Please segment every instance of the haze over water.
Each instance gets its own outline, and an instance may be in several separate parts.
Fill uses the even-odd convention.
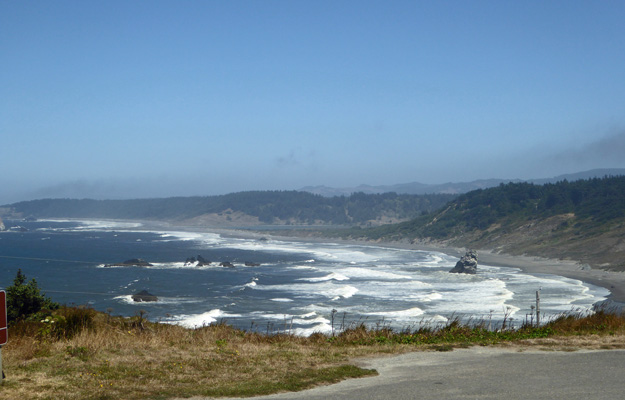
[[[541,289],[541,312],[548,317],[572,310],[587,310],[610,293],[605,289],[560,276],[523,274],[520,270],[480,265],[478,275],[448,274],[458,259],[441,253],[345,244],[293,242],[283,240],[231,238],[212,233],[158,232],[144,230],[140,224],[97,221],[57,221],[20,222],[28,232],[0,232],[0,287],[9,287],[19,267],[29,278],[36,278],[39,285],[53,300],[65,304],[87,304],[100,311],[108,311],[115,315],[133,316],[143,309],[149,319],[195,327],[221,321],[245,329],[264,331],[286,330],[302,335],[318,332],[331,333],[334,313],[334,330],[353,323],[388,324],[397,329],[416,327],[425,322],[442,323],[455,316],[501,320],[506,314],[518,325],[524,320],[535,300],[535,290]],[[154,303],[135,303],[130,295],[145,289],[160,299]],[[132,258],[141,258],[151,263],[152,267],[107,267]],[[186,259],[200,255],[213,262],[208,266],[184,263]],[[234,269],[220,266],[224,260],[234,264]],[[246,266],[246,261],[260,265]]]

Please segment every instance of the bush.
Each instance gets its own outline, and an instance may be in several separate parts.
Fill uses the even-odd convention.
[[[57,334],[58,337],[71,338],[85,329],[94,329],[94,319],[97,313],[94,309],[80,306],[78,307],[65,307],[60,310],[59,315],[60,322],[57,326],[58,333]]]
[[[51,300],[41,293],[36,280],[33,278],[30,282],[26,283],[27,279],[20,269],[19,269],[12,285],[6,289],[7,305],[7,318],[9,325],[21,320],[30,318],[42,312],[58,309],[59,305]]]
[[[93,330],[95,325],[94,319],[97,312],[90,308],[80,306],[78,307],[63,307],[56,311],[52,314],[40,320],[40,327],[37,333],[41,339],[51,339],[55,340],[64,339],[70,339],[79,333],[86,329]]]

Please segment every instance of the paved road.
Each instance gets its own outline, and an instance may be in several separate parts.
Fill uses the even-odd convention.
[[[469,349],[462,349],[451,352],[417,352],[394,357],[373,359],[358,363],[363,367],[376,369],[381,375],[375,377],[349,380],[341,383],[300,392],[257,397],[253,400],[338,399],[345,400],[412,399],[435,400],[474,399],[532,399],[565,400],[582,399],[605,400],[625,399],[625,350],[559,352],[506,350],[488,347],[476,347]]]

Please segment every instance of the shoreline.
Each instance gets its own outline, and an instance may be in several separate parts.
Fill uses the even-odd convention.
[[[539,275],[544,274],[555,275],[577,280],[607,289],[610,293],[604,303],[608,309],[613,308],[625,310],[625,272],[610,271],[584,266],[578,261],[553,259],[534,256],[496,253],[487,249],[478,249],[478,270],[480,264],[499,267],[520,269],[523,273]],[[140,223],[140,230],[174,231],[204,233],[213,233],[233,238],[256,239],[267,237],[278,240],[301,242],[319,242],[392,248],[408,250],[439,252],[459,259],[468,249],[447,246],[441,243],[428,244],[424,243],[391,242],[351,240],[313,236],[289,235],[289,230],[276,230],[257,231],[252,228],[213,227],[182,225],[166,221],[134,220],[116,220],[98,219],[98,221],[106,221],[122,223]],[[89,221],[94,219],[70,219],[65,220]]]
[[[480,264],[498,267],[511,268],[516,268],[527,274],[538,275],[544,274],[555,275],[577,280],[607,289],[610,293],[604,303],[609,308],[616,307],[620,309],[625,309],[625,272],[608,271],[587,266],[572,260],[563,260],[524,255],[514,255],[497,253],[487,249],[478,249],[478,270]],[[269,230],[261,232],[250,229],[186,226],[165,223],[159,224],[161,229],[166,228],[190,232],[215,233],[229,237],[250,238],[268,237],[277,240],[309,242],[344,243],[342,244],[382,247],[410,250],[439,252],[450,256],[459,258],[464,255],[467,249],[447,246],[439,243],[433,244],[399,242],[385,242],[350,240],[331,238],[288,235],[288,230]]]

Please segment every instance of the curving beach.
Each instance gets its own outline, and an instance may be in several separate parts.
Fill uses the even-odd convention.
[[[625,272],[609,271],[590,267],[573,260],[562,260],[524,255],[515,255],[496,253],[490,250],[478,249],[479,264],[498,267],[517,268],[528,274],[550,274],[578,280],[610,290],[609,306],[625,307]],[[191,231],[212,232],[227,236],[248,238],[269,237],[281,240],[312,242],[329,242],[419,250],[439,252],[459,258],[465,253],[466,249],[446,246],[442,244],[430,244],[399,242],[381,242],[333,239],[318,237],[304,237],[296,235],[289,235],[287,231],[268,231],[260,233],[246,230],[215,228],[202,228],[195,226],[168,225],[168,228]]]
[[[610,271],[594,268],[588,266],[572,260],[560,260],[522,255],[514,255],[495,253],[489,250],[479,250],[479,263],[495,266],[517,268],[521,269],[523,272],[531,274],[551,274],[579,280],[608,289],[611,293],[608,299],[616,305],[622,306],[625,305],[625,272]],[[416,249],[438,251],[459,257],[464,254],[464,249],[445,247],[434,247],[419,245],[406,245]]]

